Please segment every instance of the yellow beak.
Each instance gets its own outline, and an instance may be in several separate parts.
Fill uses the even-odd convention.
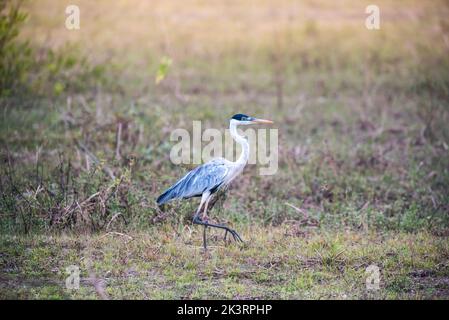
[[[260,119],[257,119],[253,120],[253,123],[270,124],[273,124],[274,122],[270,120]]]

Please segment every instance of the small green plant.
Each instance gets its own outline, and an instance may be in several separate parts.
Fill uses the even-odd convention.
[[[158,84],[167,76],[169,69],[172,64],[172,59],[168,57],[164,56],[161,60],[160,65],[159,63],[158,69],[156,74],[155,83]]]

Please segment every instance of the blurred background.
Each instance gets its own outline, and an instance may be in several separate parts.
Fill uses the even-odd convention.
[[[122,215],[114,228],[141,228],[166,219],[189,219],[194,205],[182,204],[176,214],[160,215],[153,200],[166,187],[191,167],[173,165],[168,158],[173,142],[169,141],[170,132],[177,127],[191,130],[192,120],[203,120],[203,127],[226,128],[231,115],[239,112],[274,120],[279,131],[280,165],[278,175],[263,177],[257,175],[256,166],[249,166],[234,188],[219,217],[239,223],[276,224],[298,218],[298,212],[285,204],[290,203],[307,211],[315,223],[335,227],[413,230],[427,228],[444,232],[448,225],[449,195],[448,150],[449,30],[447,1],[376,1],[380,11],[380,30],[370,30],[365,27],[367,1],[138,1],[75,1],[80,10],[80,30],[66,29],[66,9],[73,1],[1,1],[1,137],[2,174],[1,229],[28,233],[32,230],[101,230],[117,212]],[[239,190],[252,190],[245,195]],[[75,203],[85,205],[75,209]]]

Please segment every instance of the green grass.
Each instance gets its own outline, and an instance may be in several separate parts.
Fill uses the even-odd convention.
[[[240,231],[247,241],[243,245],[225,244],[220,240],[211,241],[207,254],[202,250],[200,228],[185,228],[181,233],[174,229],[160,230],[153,228],[147,232],[128,235],[109,234],[94,236],[61,236],[1,237],[2,255],[1,265],[3,272],[0,290],[0,298],[53,299],[94,299],[98,298],[85,263],[89,258],[97,278],[104,280],[104,290],[111,299],[245,299],[252,298],[275,299],[446,299],[449,292],[448,277],[449,245],[445,238],[433,236],[425,232],[415,234],[397,233],[371,233],[311,231],[298,235],[294,224],[271,228],[245,227]],[[366,269],[370,264],[378,265],[381,275],[379,291],[366,290]],[[66,268],[70,265],[79,265],[81,272],[80,290],[65,288]]]

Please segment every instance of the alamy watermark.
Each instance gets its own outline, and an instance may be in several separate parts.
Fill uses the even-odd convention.
[[[370,291],[376,291],[380,289],[380,268],[376,265],[371,264],[373,265],[368,266],[365,271],[368,275],[366,279],[366,289]]]
[[[170,141],[177,142],[172,148],[170,154],[170,159],[173,164],[200,164],[211,160],[214,158],[222,157],[232,161],[236,161],[240,154],[240,148],[231,135],[230,130],[226,129],[223,135],[222,129],[208,128],[202,131],[201,121],[193,121],[192,126],[192,135],[187,129],[181,128],[175,129],[170,136]],[[275,175],[278,169],[278,129],[257,129],[248,127],[244,129],[238,129],[238,133],[246,138],[249,144],[249,153],[248,164],[259,164],[259,175]]]
[[[66,285],[66,289],[70,289],[71,290],[75,289],[78,290],[80,286],[80,270],[79,266],[75,265],[71,265],[66,268],[66,274],[68,274],[68,278],[67,276],[65,283]]]
[[[65,21],[65,25],[68,30],[79,30],[80,28],[80,8],[76,5],[70,5],[66,7],[65,12],[67,16]]]
[[[365,13],[369,15],[365,20],[365,25],[368,30],[380,30],[380,10],[379,6],[373,4],[369,4],[365,9]],[[67,16],[65,21],[65,25],[68,30],[80,30],[80,10],[79,6],[75,5],[68,5],[65,10]]]
[[[373,4],[366,6],[365,13],[370,15],[365,19],[365,25],[368,30],[379,30],[380,28],[380,8],[376,5],[371,5]]]

